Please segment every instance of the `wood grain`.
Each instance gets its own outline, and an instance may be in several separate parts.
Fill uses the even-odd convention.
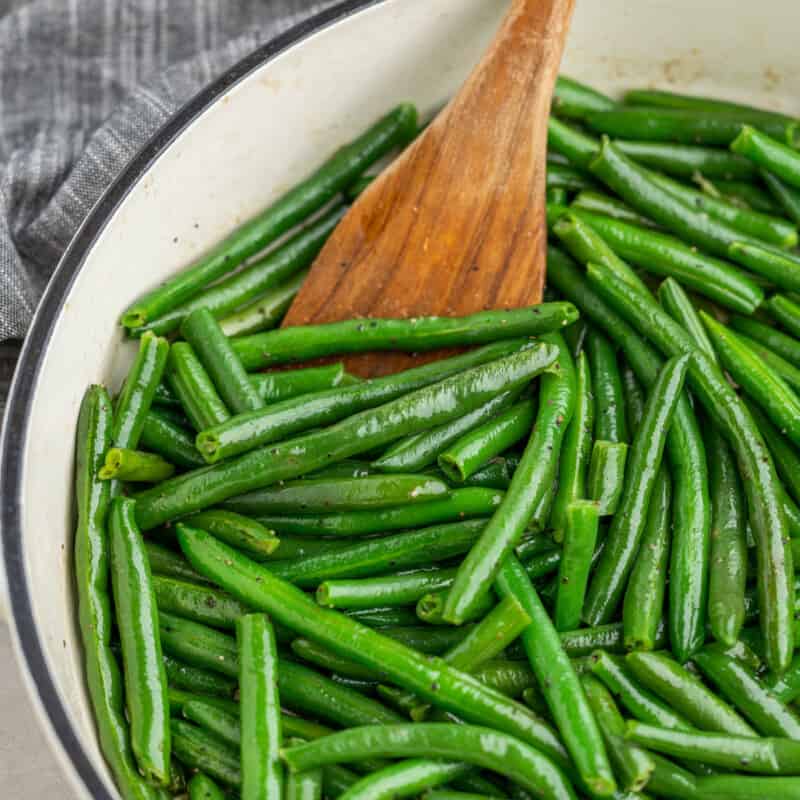
[[[297,325],[363,317],[409,317],[417,315],[461,315],[485,309],[518,307],[540,302],[544,283],[546,238],[545,189],[547,122],[551,98],[574,0],[514,0],[496,38],[461,90],[417,140],[373,182],[352,207],[321,252],[283,324]],[[395,371],[418,361],[411,356],[366,354],[348,360],[349,368],[365,377]]]

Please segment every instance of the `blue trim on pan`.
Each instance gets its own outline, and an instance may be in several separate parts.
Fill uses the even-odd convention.
[[[43,645],[35,625],[31,600],[31,591],[25,569],[22,535],[22,485],[24,466],[22,456],[26,445],[32,402],[44,354],[50,342],[53,323],[97,238],[134,185],[181,132],[235,84],[283,52],[318,32],[384,0],[346,0],[293,28],[245,57],[192,99],[165,124],[131,161],[94,207],[73,239],[61,260],[38,308],[23,348],[7,403],[0,447],[0,495],[3,499],[0,520],[2,532],[2,555],[7,581],[11,617],[21,648],[24,661],[52,730],[89,795],[96,800],[114,800],[88,755],[72,722],[48,668]]]

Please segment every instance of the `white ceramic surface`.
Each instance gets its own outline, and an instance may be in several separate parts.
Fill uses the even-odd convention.
[[[129,172],[95,212],[73,248],[35,326],[22,365],[23,376],[10,403],[4,454],[6,539],[22,537],[22,558],[7,564],[11,586],[28,588],[33,621],[21,597],[12,597],[12,610],[28,664],[39,645],[67,718],[61,719],[42,672],[34,666],[27,679],[45,723],[67,766],[79,757],[72,735],[84,745],[91,764],[101,773],[110,797],[115,795],[97,748],[83,680],[70,570],[72,442],[80,399],[87,384],[102,381],[116,388],[130,353],[115,322],[121,310],[139,294],[172,273],[307,173],[308,169],[398,101],[412,99],[425,111],[435,109],[458,85],[489,38],[505,8],[504,0],[359,0],[347,3],[320,29],[233,82],[208,106],[187,111]],[[799,112],[800,63],[797,44],[800,16],[798,0],[764,0],[759,4],[716,0],[578,0],[563,71],[612,93],[634,86],[654,86],[704,92]],[[75,784],[81,796],[106,796],[96,783],[89,794],[85,766]]]

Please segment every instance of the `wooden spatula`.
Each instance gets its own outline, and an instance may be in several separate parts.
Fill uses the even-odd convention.
[[[517,307],[540,303],[544,281],[546,240],[545,181],[548,113],[574,0],[514,0],[492,44],[457,95],[408,149],[375,180],[354,204],[322,250],[283,324],[290,325],[321,323],[361,317],[405,318],[421,315],[461,315],[488,309]],[[419,362],[410,355],[378,353],[350,357],[347,368],[364,377],[394,372]]]

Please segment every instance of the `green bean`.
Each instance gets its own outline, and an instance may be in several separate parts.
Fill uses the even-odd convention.
[[[401,716],[377,701],[336,682],[305,666],[287,661],[282,659],[279,666],[278,688],[282,703],[293,710],[307,713],[314,717],[319,717],[336,725],[351,726],[370,724],[391,724],[402,721]]]
[[[749,160],[737,154],[714,147],[703,147],[699,145],[630,140],[615,140],[615,146],[629,157],[638,163],[673,176],[687,180],[693,179],[699,173],[708,178],[753,180],[759,172]]]
[[[236,709],[236,713],[231,713],[227,710],[199,699],[194,699],[182,704],[182,714],[186,719],[198,725],[205,730],[213,734],[230,746],[238,749],[241,743],[241,733],[240,714],[241,702]]]
[[[275,364],[296,362],[335,354],[385,350],[419,352],[445,347],[488,343],[524,336],[534,336],[559,330],[577,319],[577,313],[569,303],[545,303],[535,307],[498,311],[481,312],[463,317],[421,317],[410,320],[392,319],[351,320],[327,324],[285,328],[233,340],[234,349],[247,369],[256,369]]]
[[[668,277],[661,284],[658,290],[658,298],[665,311],[677,322],[682,325],[691,336],[695,343],[710,357],[716,360],[717,355],[699,316],[691,300],[682,287],[674,278]]]
[[[791,610],[794,606],[791,555],[786,546],[786,524],[774,468],[766,453],[764,442],[751,417],[716,365],[696,348],[688,335],[650,299],[638,293],[627,292],[621,284],[611,286],[602,283],[602,269],[591,265],[588,276],[595,288],[605,297],[612,298],[616,306],[667,353],[690,353],[689,378],[697,397],[728,440],[737,456],[740,472],[743,476],[757,547],[761,618],[767,649],[767,662],[775,669],[782,670],[788,665],[793,647],[793,631],[791,623]]]
[[[570,657],[579,657],[591,654],[597,649],[606,650],[610,652],[620,652],[624,651],[623,642],[623,628],[622,623],[609,623],[611,624],[578,629],[560,634],[562,645]],[[660,629],[659,642],[664,645],[663,629]]]
[[[640,721],[666,728],[678,730],[691,730],[692,726],[686,718],[676,712],[672,706],[665,703],[653,693],[639,685],[631,676],[624,661],[603,651],[595,651],[591,658],[591,672],[600,679],[634,717]]]
[[[236,687],[235,682],[219,674],[183,663],[166,654],[163,659],[168,682],[170,688],[175,688],[207,694],[228,697],[232,696]]]
[[[742,388],[760,404],[770,418],[781,430],[784,434],[796,444],[800,445],[800,400],[790,387],[777,375],[768,368],[746,345],[742,346],[738,341],[738,337],[707,314],[701,311],[700,315],[711,337],[724,367]]]
[[[374,180],[378,177],[377,174],[365,174],[358,177],[352,184],[345,188],[343,194],[346,200],[351,202],[358,198]]]
[[[498,795],[484,795],[480,794],[455,791],[444,789],[437,789],[426,792],[424,796],[425,800],[498,800]]]
[[[625,103],[629,105],[651,107],[662,107],[680,109],[688,109],[700,112],[717,112],[742,113],[761,119],[769,119],[775,121],[781,121],[785,124],[791,123],[793,118],[780,113],[730,101],[707,97],[676,93],[671,91],[648,89],[635,89],[625,92]]]
[[[376,470],[373,467],[370,461],[355,459],[346,459],[308,474],[305,478],[313,479],[322,478],[361,478],[376,474]]]
[[[267,617],[262,614],[249,614],[240,618],[236,625],[239,660],[239,681],[241,728],[241,747],[240,751],[242,779],[241,794],[242,800],[269,800],[283,795],[283,769],[280,761],[281,727],[280,702],[278,696],[278,674],[277,651],[274,633]]]
[[[593,328],[587,339],[587,349],[591,371],[593,392],[595,401],[595,439],[617,443],[629,441],[621,381],[615,350],[608,339]]]
[[[588,583],[589,573],[596,542],[599,516],[597,503],[592,501],[578,500],[568,504],[565,512],[563,553],[559,567],[558,585],[553,616],[553,623],[558,631],[573,630],[579,626],[586,588]]]
[[[315,722],[310,721],[289,713],[282,712],[281,717],[281,722],[284,739],[288,737],[299,737],[307,740],[321,738],[330,734],[332,730],[325,726]]]
[[[599,727],[610,758],[620,778],[625,791],[638,792],[646,786],[654,769],[654,763],[645,751],[625,741],[625,723],[612,697],[604,685],[590,675],[586,675],[580,680]]]
[[[631,572],[623,603],[624,645],[629,649],[654,650],[658,626],[663,616],[671,533],[671,506],[672,486],[668,471],[662,466],[657,476],[647,513],[647,518],[636,562]]]
[[[169,685],[168,690],[168,695],[170,706],[170,710],[172,715],[180,714],[184,704],[194,701],[202,701],[207,704],[226,711],[230,714],[238,715],[238,703],[233,700],[222,698],[218,696],[199,694],[179,689]]]
[[[736,205],[771,215],[788,217],[793,222],[797,223],[766,190],[756,183],[744,181],[715,180],[712,185],[699,175],[694,177],[703,190],[712,195],[718,195]],[[762,170],[761,177],[766,184],[766,172]]]
[[[238,680],[238,657],[235,640],[230,636],[203,624],[177,617],[165,612],[159,612],[159,627],[161,644],[164,652],[192,666],[213,671]]]
[[[800,391],[800,370],[782,357],[759,342],[737,331],[738,341],[745,345],[757,356],[772,370],[784,380],[790,387],[796,391]]]
[[[430,760],[422,758],[403,760],[362,778],[340,796],[346,800],[390,800],[403,797],[414,796],[427,789],[447,783],[471,770],[469,766],[458,761],[451,762]]]
[[[587,594],[584,618],[592,624],[599,624],[610,620],[620,600],[637,554],[647,519],[646,514],[673,414],[682,389],[689,358],[682,357],[666,363],[648,397],[643,419],[636,433],[626,469],[626,481],[618,510],[614,517],[607,539],[608,543],[599,561]]]
[[[523,384],[552,364],[558,352],[554,346],[542,343],[519,353],[456,375],[373,409],[363,411],[325,429],[245,454],[229,461],[174,478],[140,494],[137,500],[137,515],[142,526],[147,529],[180,516],[203,509],[239,494],[302,475],[335,462],[373,449],[403,436],[459,416],[488,401],[490,397]]]
[[[525,691],[530,689],[536,694],[540,701],[534,709],[539,713],[547,713],[546,706],[544,706],[538,691],[535,676],[526,662],[513,660],[489,660],[474,671],[473,675],[482,682],[510,697],[521,697]]]
[[[586,118],[589,127],[598,132],[621,138],[718,146],[728,146],[740,135],[740,131],[749,129],[749,125],[753,125],[773,136],[790,141],[791,122],[758,112],[753,114],[743,109],[720,111],[705,109],[641,108],[619,107],[589,114]],[[736,148],[731,148],[736,152],[742,152]]]
[[[478,470],[465,480],[463,485],[488,488],[507,489],[510,484],[511,478],[519,463],[519,457],[515,454],[510,454],[495,458]]]
[[[596,187],[595,181],[584,172],[572,168],[568,166],[556,163],[548,162],[546,174],[546,185],[548,189],[562,189],[572,192],[588,188]]]
[[[629,740],[656,751],[733,770],[766,774],[797,774],[800,761],[800,743],[788,739],[772,738],[754,738],[746,736],[722,735],[718,733],[673,731],[637,722],[629,722],[627,733]]]
[[[800,341],[793,338],[757,320],[744,317],[737,315],[731,317],[730,324],[733,329],[766,347],[796,367],[800,369]]]
[[[760,734],[766,736],[783,736],[796,739],[800,733],[800,717],[777,698],[772,696],[769,691],[744,664],[714,648],[706,648],[695,654],[693,660],[702,673],[716,685],[721,694],[739,710],[744,717],[748,719]]]
[[[736,775],[719,775],[701,778],[697,782],[698,796],[710,800],[798,800],[800,796],[800,779],[788,777],[759,777]]]
[[[264,403],[275,403],[284,400],[337,387],[359,384],[359,380],[345,372],[344,365],[339,363],[315,367],[301,368],[277,372],[266,372],[249,375],[251,380]]]
[[[583,189],[570,204],[571,209],[579,209],[599,215],[605,216],[642,227],[651,228],[656,227],[654,223],[631,209],[624,203],[613,197],[602,193]]]
[[[168,461],[180,467],[193,468],[204,466],[205,461],[195,447],[192,437],[164,416],[160,410],[153,409],[146,415],[140,438],[140,445],[150,451],[157,453],[162,456]]]
[[[573,359],[577,358],[583,350],[585,339],[589,329],[588,325],[584,320],[580,319],[578,321],[569,326],[563,331],[563,335]]]
[[[373,464],[381,472],[408,472],[419,471],[437,462],[438,456],[461,437],[482,425],[493,420],[515,402],[519,395],[519,391],[502,393],[483,405],[460,417],[444,424],[400,440],[388,448]]]
[[[766,308],[771,316],[785,329],[794,337],[800,336],[800,305],[785,295],[776,294],[769,298],[765,303]]]
[[[174,472],[174,466],[157,455],[132,449],[112,447],[107,451],[104,463],[97,475],[102,480],[110,480],[115,479],[123,481],[144,482],[158,482],[171,476]]]
[[[448,593],[442,617],[453,624],[459,624],[465,620],[481,596],[488,591],[504,559],[518,542],[531,516],[545,496],[552,494],[563,436],[573,414],[575,399],[575,372],[573,363],[562,337],[557,334],[548,334],[543,339],[558,349],[558,371],[544,375],[541,382],[539,409],[535,426],[507,493],[478,540],[460,566],[453,584]]]
[[[170,577],[154,575],[152,579],[153,589],[159,610],[201,623],[225,629],[233,629],[238,618],[247,613],[249,609],[227,594],[219,590]]]
[[[800,192],[795,187],[788,185],[776,175],[767,170],[761,170],[761,176],[768,188],[770,192],[782,209],[785,215],[797,224],[800,224]]]
[[[260,523],[276,530],[278,534],[303,535],[348,536],[392,531],[491,515],[503,499],[503,491],[479,488],[455,489],[444,499],[380,510],[366,510],[324,515],[262,515],[257,511],[258,491],[226,502],[224,506],[248,514],[258,514]]]
[[[383,627],[378,630],[379,633],[393,640],[403,644],[422,653],[439,655],[465,637],[471,629],[470,625],[458,627],[446,626],[433,627],[428,625],[422,626],[401,626]]]
[[[787,290],[794,291],[800,291],[800,260],[795,256],[756,242],[747,242],[733,241],[729,246],[727,251],[730,258],[766,279],[770,283]]]
[[[579,168],[586,168],[597,152],[600,145],[596,139],[569,125],[551,115],[548,121],[548,147],[549,151],[565,156],[568,161]]]
[[[800,188],[800,155],[795,148],[800,144],[800,135],[796,123],[788,127],[790,132],[782,142],[776,136],[777,131],[757,130],[749,125],[743,126],[734,141],[730,142],[730,149],[735,153],[745,156],[759,166],[770,171],[792,186]]]
[[[712,257],[670,235],[655,231],[644,230],[639,227],[579,209],[571,209],[572,215],[591,226],[623,258],[653,273],[666,277],[673,277],[684,286],[697,292],[732,310],[750,314],[759,306],[763,299],[763,292],[747,274],[727,262]]]
[[[93,385],[88,388],[81,403],[76,439],[75,490],[77,513],[74,553],[79,624],[87,683],[101,750],[107,761],[123,797],[127,800],[155,800],[163,795],[146,783],[138,772],[131,749],[130,732],[125,717],[122,675],[110,645],[113,626],[109,580],[110,544],[106,534],[105,523],[109,501],[109,484],[98,480],[97,473],[111,440],[113,422],[111,401],[104,387]]]
[[[532,557],[550,551],[553,547],[552,537],[549,534],[533,533],[524,537],[517,545],[514,549],[515,554],[523,563],[527,563]]]
[[[358,775],[350,770],[337,765],[331,765],[323,769],[323,797],[338,797],[358,781]]]
[[[726,223],[746,235],[779,247],[788,248],[796,246],[798,241],[797,227],[780,217],[765,214],[740,207],[726,201],[688,187],[665,176],[653,173],[651,178],[655,183],[674,197],[691,207],[705,212],[712,218]]]
[[[109,514],[109,535],[112,584],[117,626],[122,646],[126,705],[131,728],[131,746],[141,773],[150,781],[166,787],[170,779],[169,763],[170,741],[167,683],[158,630],[157,611],[150,567],[140,534],[134,519],[135,501],[117,496],[112,502]]]
[[[428,502],[443,498],[450,493],[446,483],[436,477],[419,474],[398,474],[394,475],[373,475],[356,478],[319,478],[291,481],[260,490],[253,504],[259,514],[301,513],[306,514],[375,509]]]
[[[257,558],[263,559],[276,554],[281,542],[272,531],[254,520],[231,511],[219,509],[214,509],[193,514],[186,519],[189,524],[208,531],[223,541],[236,548]]]
[[[355,543],[338,551],[313,556],[270,562],[269,569],[273,575],[301,587],[310,588],[317,587],[322,581],[343,578],[365,577],[383,573],[388,570],[413,568],[452,558],[466,552],[480,536],[486,524],[482,519],[452,523]]]
[[[568,192],[566,188],[559,186],[551,186],[546,189],[546,203],[565,204],[568,202]]]
[[[590,498],[598,503],[598,509],[601,516],[610,516],[616,512],[623,489],[625,473],[629,447],[624,443],[596,440],[592,449],[587,480],[587,493]]]
[[[190,312],[181,323],[181,334],[194,349],[227,407],[236,413],[259,410],[263,405],[262,399],[250,380],[234,349],[232,341],[225,336],[209,308],[199,308]]]
[[[551,228],[572,256],[580,263],[585,264],[591,262],[600,263],[612,269],[620,280],[626,281],[638,289],[644,291],[646,286],[631,268],[625,263],[596,231],[589,225],[570,212],[559,218]]]
[[[331,608],[348,609],[367,609],[378,606],[403,606],[415,603],[422,597],[430,592],[449,588],[457,570],[453,568],[421,569],[402,574],[359,579],[346,579],[326,580],[319,584],[316,594],[318,604]]]
[[[686,717],[691,723],[704,730],[715,731],[735,736],[755,736],[754,731],[743,718],[702,684],[699,679],[668,657],[659,653],[633,652],[626,657],[626,664],[636,679],[664,699],[675,710]]]
[[[346,209],[342,206],[336,206],[330,211],[301,229],[285,242],[245,268],[154,319],[141,328],[132,330],[134,334],[141,330],[151,330],[161,335],[167,334],[179,328],[184,319],[195,310],[202,308],[209,310],[217,320],[221,320],[237,308],[254,300],[266,290],[270,290],[293,277],[299,271],[308,268],[343,215]],[[262,311],[259,329],[271,326],[263,324],[265,317]]]
[[[646,787],[658,797],[671,798],[675,800],[695,800],[699,797],[697,787],[697,779],[691,773],[665,758],[653,753],[647,753],[653,765],[653,769]]]
[[[297,638],[291,642],[291,650],[298,658],[314,666],[343,677],[359,680],[370,681],[380,680],[379,674],[348,659],[338,656],[327,649],[307,639]]]
[[[303,772],[291,773],[286,777],[284,796],[284,800],[321,800],[323,789],[323,771],[321,770],[308,770]],[[297,739],[290,742],[292,744],[300,744],[303,740]]]
[[[418,624],[418,619],[412,607],[373,606],[365,608],[356,608],[345,611],[347,615],[370,627],[384,628],[396,626],[412,626]]]
[[[171,577],[196,583],[206,584],[209,582],[190,566],[183,555],[153,541],[145,541],[145,546],[152,573]]]
[[[463,435],[441,452],[437,460],[440,468],[447,477],[458,483],[462,483],[475,474],[482,466],[529,434],[534,420],[535,406],[532,400],[523,400],[492,419],[486,422]]]
[[[742,487],[730,448],[715,426],[711,426],[707,434],[707,450],[715,455],[709,459],[709,466],[713,512],[713,526],[711,536],[711,562],[709,584],[709,620],[714,637],[730,647],[735,643],[744,622],[745,612],[744,600],[747,571],[747,558],[745,534],[746,512]]]
[[[718,256],[736,258],[730,249],[730,245],[744,241],[746,237],[725,222],[712,219],[704,212],[693,208],[676,199],[653,180],[649,171],[637,165],[605,138],[599,155],[591,164],[591,170],[631,205],[683,239],[699,246]],[[755,240],[746,239],[752,250],[765,253],[761,261],[777,257],[770,251],[755,244]],[[783,257],[786,261],[792,257],[787,253]],[[753,261],[746,265],[753,270]]]
[[[443,661],[464,672],[473,673],[482,664],[498,655],[517,638],[531,622],[531,618],[514,595],[503,599],[476,624],[464,638],[449,648],[442,655]],[[400,707],[410,707],[410,716],[415,721],[423,721],[428,713],[429,705],[420,703],[411,695],[400,699]]]
[[[547,726],[498,692],[486,688],[477,680],[455,670],[437,659],[429,659],[343,615],[322,609],[303,593],[201,531],[180,524],[178,529],[183,548],[193,565],[225,588],[235,591],[237,596],[298,633],[329,647],[336,652],[376,670],[382,670],[389,680],[404,689],[417,693],[421,698],[467,719],[477,719],[500,730],[506,730],[540,748],[562,763],[565,751]]]
[[[115,404],[111,443],[114,447],[134,449],[138,446],[148,413],[165,368],[168,353],[170,349],[167,341],[154,335],[142,336],[137,354]],[[112,485],[112,497],[116,492],[115,486]]]
[[[626,418],[628,422],[631,434],[635,433],[641,421],[644,412],[645,398],[644,392],[636,374],[629,364],[625,363],[621,371],[621,375],[626,411]]]
[[[295,225],[323,206],[367,168],[397,146],[407,144],[417,133],[417,111],[411,104],[402,104],[390,112],[359,137],[340,149],[305,180],[284,194],[259,214],[241,226],[190,266],[139,299],[122,314],[122,324],[130,328],[140,327],[191,298],[198,290],[232,270],[263,249]]]
[[[188,792],[189,800],[224,800],[224,794],[210,778],[201,772],[197,772],[192,778],[188,785]]]
[[[407,393],[430,385],[466,369],[518,352],[524,345],[522,340],[510,340],[489,345],[474,351],[392,375],[341,388],[324,391],[308,396],[289,399],[270,406],[257,413],[239,415],[225,425],[221,425],[203,432],[200,437],[204,457],[213,460],[247,449],[255,443],[262,444],[286,438],[293,434],[318,426],[336,422],[347,416],[398,398]]]
[[[428,593],[421,597],[417,604],[417,614],[419,618],[430,624],[438,625],[446,623],[442,616],[447,594],[446,588],[441,590]],[[525,570],[532,581],[552,573],[557,570],[561,561],[561,550],[552,548],[535,556],[525,563]],[[490,591],[472,610],[468,619],[476,619],[481,617],[494,606],[494,595]]]
[[[205,368],[201,363],[190,344],[185,342],[177,342],[170,348],[166,372],[167,381],[196,430],[203,430],[213,425],[218,425],[228,419],[230,415]]]
[[[569,505],[586,496],[586,488],[594,425],[594,399],[592,379],[585,353],[580,353],[577,362],[574,412],[565,436],[559,463],[558,487],[550,517],[550,525],[556,530],[556,540],[567,523],[566,516]],[[572,534],[578,534],[583,546],[578,545],[575,551],[579,563],[583,561],[579,553],[586,551],[587,559],[591,557],[594,547],[594,541],[589,546],[590,528],[594,527],[596,537],[596,519],[599,509],[595,504],[594,509],[595,523],[590,525],[586,510],[574,512],[573,525],[580,517],[584,521],[572,530]],[[568,594],[575,599],[583,596],[579,580],[576,589],[580,594],[573,595],[571,589]],[[573,562],[565,575],[570,575],[573,569],[578,569],[577,578],[581,569]],[[576,627],[577,620],[567,627]],[[566,566],[562,560],[562,573]],[[573,547],[579,543],[573,539]]]
[[[616,788],[601,735],[579,680],[563,647],[558,634],[522,566],[513,555],[506,559],[496,580],[496,588],[501,597],[516,597],[530,617],[532,623],[522,632],[522,641],[526,654],[564,742],[584,782],[591,791],[599,796],[610,796]]]
[[[788,669],[781,675],[771,675],[767,680],[767,685],[771,694],[785,704],[794,702],[800,695],[800,655],[795,655]]]
[[[668,625],[671,648],[680,661],[686,661],[705,641],[705,624],[708,606],[708,585],[712,515],[708,476],[708,460],[697,416],[687,407],[673,435],[668,438],[668,453],[673,487],[672,526],[669,574]]]
[[[687,569],[682,575],[688,580],[687,593],[678,597],[690,609],[680,629],[688,636],[683,645],[688,652],[702,639],[702,614],[705,604],[701,596],[704,590],[708,531],[710,527],[710,506],[708,498],[705,457],[696,418],[686,398],[682,397],[678,402],[673,425],[667,439],[668,454],[672,465],[676,501],[674,507],[681,512],[675,519],[676,539],[680,530]],[[548,256],[550,280],[580,305],[587,315],[604,328],[624,351],[629,362],[644,384],[653,385],[661,360],[651,346],[601,300],[568,260],[556,250],[550,250]],[[664,314],[647,293],[632,291],[638,307],[645,303]]]
[[[573,79],[560,75],[557,79],[554,90],[552,110],[554,114],[569,118],[582,119],[591,112],[609,109],[615,106],[614,101],[590,87]]]
[[[455,759],[499,772],[545,798],[555,799],[574,798],[575,794],[558,767],[548,758],[524,743],[504,733],[470,725],[453,725],[446,723],[419,723],[411,725],[369,726],[338,732],[321,740],[282,750],[282,755],[292,772],[320,766],[357,760],[366,752],[389,757],[434,757]]]
[[[205,772],[212,778],[232,787],[239,787],[241,783],[241,775],[238,753],[216,737],[200,728],[185,721],[173,718],[170,723],[173,749],[176,756],[189,767]]]

